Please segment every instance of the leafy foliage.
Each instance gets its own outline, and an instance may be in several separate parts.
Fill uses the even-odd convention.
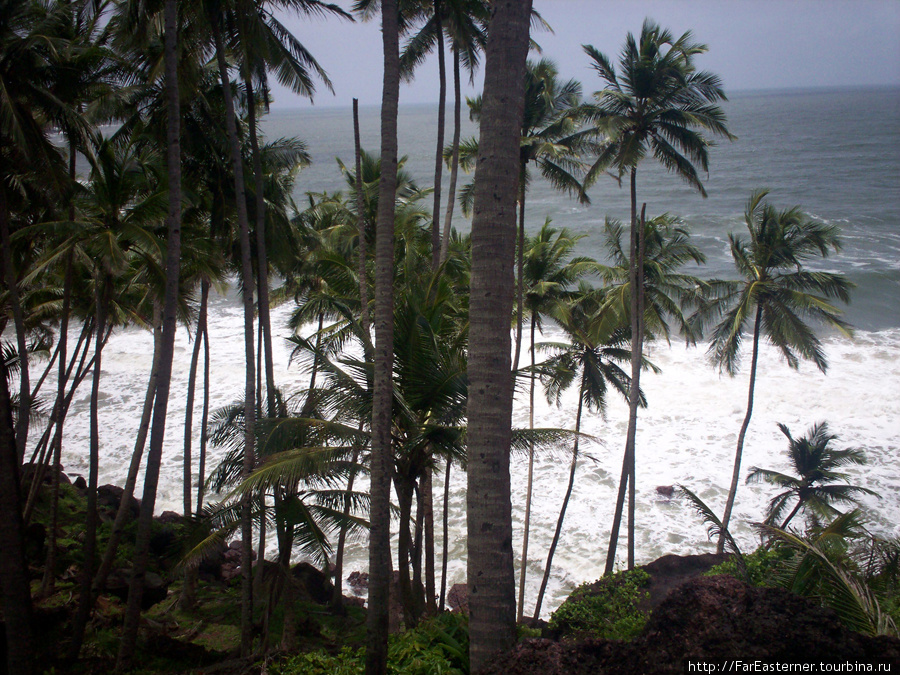
[[[586,584],[578,587],[560,607],[551,615],[550,628],[561,632],[563,636],[582,637],[621,640],[630,640],[637,636],[645,626],[650,613],[640,608],[640,604],[649,594],[643,589],[649,584],[650,576],[644,570],[634,569],[613,574],[592,585]]]
[[[468,625],[466,616],[453,613],[443,613],[430,620],[422,623],[414,630],[390,636],[387,674],[392,675],[464,675],[468,673]],[[339,654],[332,656],[320,651],[298,655],[270,668],[272,675],[355,675],[364,673],[364,650],[344,647]]]

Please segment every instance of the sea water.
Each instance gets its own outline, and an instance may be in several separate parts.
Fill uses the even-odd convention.
[[[826,375],[807,362],[794,372],[771,346],[762,346],[753,416],[745,444],[742,475],[752,466],[791,472],[785,458],[786,441],[775,424],[785,423],[796,438],[815,422],[827,421],[839,438],[835,445],[863,447],[869,464],[846,469],[852,482],[880,493],[863,499],[869,529],[880,536],[900,536],[900,281],[900,89],[737,93],[724,105],[735,140],[711,148],[706,199],[647,160],[638,170],[638,198],[651,216],[666,212],[682,217],[709,260],[697,275],[734,278],[727,233],[743,231],[743,209],[752,191],[766,186],[776,207],[799,206],[814,217],[841,226],[844,248],[817,267],[843,273],[857,286],[845,317],[857,328],[854,338],[822,334],[829,367]],[[675,341],[647,344],[647,357],[663,371],[641,376],[648,403],[638,418],[636,470],[636,556],[639,564],[667,553],[686,554],[713,550],[703,523],[683,500],[659,495],[656,486],[684,484],[720,513],[730,481],[737,434],[747,406],[747,367],[732,379],[710,367],[703,344],[692,348]],[[603,572],[625,438],[628,407],[622,399],[610,398],[606,417],[585,412],[581,456],[542,614],[547,616],[576,584],[596,579]],[[145,330],[129,329],[115,333],[103,353],[100,483],[123,484],[132,451],[152,354],[152,338]],[[314,164],[299,175],[294,196],[301,205],[305,191],[346,190],[334,159],[353,165],[352,117],[348,108],[275,111],[264,121],[267,137],[297,136],[307,142]],[[576,253],[604,259],[602,224],[607,216],[628,222],[628,190],[607,179],[590,190],[591,204],[581,205],[537,179],[530,186],[526,204],[527,226],[532,233],[547,219],[584,237]],[[537,453],[526,591],[526,614],[532,610],[568,477],[571,448],[566,445]],[[243,392],[243,312],[236,291],[210,298],[211,408],[241,400]],[[182,328],[177,337],[169,415],[156,509],[181,511],[184,401],[192,344]],[[406,167],[422,187],[433,183],[436,106],[400,107],[400,153],[409,156]],[[87,474],[89,379],[77,393],[67,420],[63,463],[70,474]],[[465,475],[454,467],[450,487],[449,584],[465,581]],[[751,550],[757,538],[751,524],[762,520],[774,487],[740,484],[731,528],[742,548]],[[309,375],[289,362],[287,319],[291,306],[273,309],[277,384],[290,395],[305,388]],[[577,394],[569,390],[559,407],[549,404],[538,390],[535,426],[574,428]],[[522,536],[527,458],[516,455],[512,461],[514,549],[519,553]],[[378,153],[378,109],[361,109],[362,144],[369,152]],[[365,540],[351,543],[346,571],[367,568]],[[527,426],[527,390],[522,388],[516,401],[512,423]],[[211,447],[207,466],[214,467],[225,451]],[[464,232],[470,226],[458,212],[453,223]],[[443,495],[441,471],[435,481],[435,496]],[[562,337],[551,328],[538,340]],[[195,479],[199,429],[194,430]],[[474,127],[466,121],[463,137],[474,135]],[[623,536],[619,549],[620,565],[625,553]],[[194,425],[199,424],[199,391]]]

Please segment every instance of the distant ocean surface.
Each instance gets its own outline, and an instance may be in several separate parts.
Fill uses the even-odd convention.
[[[727,242],[729,231],[743,232],[743,209],[752,191],[765,186],[778,209],[796,205],[815,217],[842,227],[844,250],[825,261],[823,269],[845,273],[856,286],[846,317],[857,329],[853,340],[829,334],[823,338],[830,366],[826,376],[805,362],[796,373],[767,345],[762,351],[754,412],[745,447],[743,472],[754,466],[791,471],[784,459],[786,443],[775,423],[786,423],[797,437],[815,422],[828,421],[840,444],[865,448],[869,465],[848,470],[854,483],[874,489],[882,496],[864,499],[870,529],[879,535],[900,536],[900,272],[900,89],[846,89],[785,92],[734,93],[725,105],[731,131],[739,138],[711,149],[706,200],[648,160],[638,170],[638,201],[647,203],[648,216],[665,212],[682,217],[709,261],[695,273],[708,277],[735,277]],[[705,348],[659,342],[649,345],[648,356],[663,372],[641,377],[650,406],[639,414],[637,443],[637,561],[643,564],[663,554],[711,551],[703,524],[685,503],[657,495],[656,485],[684,484],[721,512],[731,475],[735,440],[746,407],[747,375],[721,376],[706,361]],[[546,618],[574,586],[602,575],[624,443],[628,409],[623,400],[609,400],[607,419],[589,413],[582,426],[595,440],[585,443],[543,613]],[[114,335],[103,355],[100,483],[124,483],[150,364],[153,343],[149,334],[132,328]],[[346,190],[334,158],[353,164],[352,114],[349,107],[273,111],[263,122],[268,139],[294,135],[307,142],[314,164],[298,176],[295,198],[302,209],[305,192]],[[602,229],[605,216],[628,221],[628,192],[609,179],[591,189],[591,205],[582,205],[535,179],[526,201],[527,229],[535,232],[546,220],[584,236],[577,254],[604,259]],[[567,480],[569,447],[537,457],[526,611],[531,612]],[[236,294],[211,299],[212,408],[239,400],[243,391],[242,311]],[[180,510],[184,400],[191,346],[183,329],[178,338],[168,430],[156,511]],[[400,153],[409,156],[406,167],[423,187],[433,183],[436,106],[400,106]],[[87,473],[89,384],[83,384],[67,419],[64,464],[70,473]],[[465,581],[465,476],[457,470],[451,479],[450,583]],[[761,520],[774,491],[769,485],[740,485],[733,528],[741,545],[750,549],[756,539],[750,523]],[[539,395],[535,426],[574,427],[576,394],[572,390],[558,409]],[[520,552],[526,472],[525,457],[513,459],[514,548]],[[278,339],[277,381],[289,394],[306,387],[307,375],[288,363],[289,347]],[[362,145],[371,152],[379,152],[378,108],[361,108]],[[346,570],[366,568],[365,542],[355,542]],[[272,312],[276,336],[287,337],[288,306]],[[514,412],[514,425],[527,425],[527,392],[522,392]],[[460,231],[470,228],[458,213],[453,222]],[[442,495],[442,473],[435,481],[435,495]],[[211,466],[223,453],[212,448]],[[475,134],[469,122],[462,136]],[[545,339],[558,337],[551,328]]]

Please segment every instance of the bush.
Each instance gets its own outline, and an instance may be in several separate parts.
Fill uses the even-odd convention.
[[[390,636],[388,654],[388,675],[465,675],[469,672],[468,663],[468,631],[467,618],[458,614],[444,613],[420,624],[416,629]],[[272,675],[360,675],[364,672],[365,650],[345,647],[337,656],[330,656],[322,651],[300,654],[270,668]]]
[[[649,613],[639,608],[639,604],[650,595],[643,589],[650,583],[650,577],[644,570],[636,569],[617,573],[592,584],[586,584],[577,588],[551,616],[549,627],[563,636],[576,637],[587,637],[617,640],[630,640],[637,636],[645,626]]]
[[[793,556],[793,552],[783,547],[775,546],[768,549],[762,547],[743,557],[749,578],[745,578],[735,558],[731,557],[724,562],[714,566],[706,572],[704,576],[722,575],[728,575],[738,579],[748,581],[751,585],[761,587],[773,587],[778,585],[776,577],[777,569],[781,563]]]

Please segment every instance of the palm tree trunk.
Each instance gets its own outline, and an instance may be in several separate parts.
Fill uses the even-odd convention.
[[[96,290],[96,341],[94,359],[94,370],[90,397],[89,468],[83,565],[81,570],[80,595],[78,609],[73,625],[73,635],[71,645],[71,657],[77,659],[83,640],[85,629],[93,607],[92,586],[96,553],[97,529],[98,525],[97,496],[99,465],[99,396],[102,361],[103,342],[102,337],[106,327],[108,305],[111,299],[112,277],[105,271],[102,286]]]
[[[216,55],[225,103],[226,130],[229,139],[240,236],[242,291],[244,311],[245,370],[244,421],[244,452],[242,478],[249,476],[254,466],[254,433],[256,410],[256,393],[253,319],[254,315],[253,297],[254,281],[251,258],[249,224],[246,206],[241,150],[236,128],[235,112],[222,35],[218,17],[213,17],[212,25],[216,48]],[[242,535],[241,567],[242,573],[241,648],[242,657],[250,656],[252,648],[252,578],[251,561],[252,541],[251,497],[248,493],[242,499],[241,531]]]
[[[518,200],[519,208],[518,239],[516,256],[517,260],[517,281],[516,300],[517,304],[516,315],[516,334],[515,351],[512,368],[513,374],[513,388],[515,388],[516,375],[520,359],[523,326],[524,304],[524,251],[525,229],[525,162],[523,161],[520,168],[520,180]]]
[[[26,330],[24,316],[12,259],[12,252],[9,222],[9,211],[6,196],[6,188],[0,185],[0,248],[2,248],[2,265],[5,277],[4,281],[8,290],[9,304],[12,310],[17,343],[17,353],[19,360],[19,377],[20,385],[19,412],[15,430],[15,437],[19,465],[23,463],[26,448],[31,404]]]
[[[192,460],[193,417],[197,373],[200,353],[202,345],[208,300],[209,284],[205,277],[201,282],[201,294],[200,307],[194,339],[188,379],[185,410],[184,435],[183,513],[187,520],[193,511],[192,506],[192,491],[193,487]],[[195,595],[197,578],[197,568],[193,566],[186,566],[181,596],[179,602],[181,609],[189,611],[195,607],[196,601]]]
[[[342,524],[339,534],[335,556],[335,568],[333,592],[331,605],[334,610],[340,611],[343,606],[343,595],[342,591],[343,575],[343,564],[347,529],[346,524]],[[356,469],[352,468],[349,475],[343,511],[344,520],[348,518],[351,508],[351,496],[356,476]],[[359,459],[359,449],[354,447],[351,460],[351,464],[355,466]]]
[[[201,428],[200,445],[198,463],[197,516],[202,513],[202,505],[205,489],[205,475],[206,453],[208,438],[207,426],[208,426],[210,395],[209,383],[210,367],[210,353],[208,329],[204,322],[203,333],[204,368],[203,403],[201,418]],[[201,305],[201,315],[204,309]]]
[[[375,261],[375,338],[373,406],[371,427],[372,437],[370,472],[369,610],[367,622],[366,675],[384,675],[387,666],[388,607],[391,572],[390,549],[390,496],[393,455],[391,442],[393,339],[393,268],[395,197],[397,178],[397,122],[400,74],[399,59],[399,12],[397,0],[381,0],[384,67],[381,115],[381,172],[377,221]]]
[[[449,246],[452,218],[454,210],[459,163],[459,149],[461,129],[461,93],[460,70],[460,60],[458,48],[454,44],[452,48],[454,60],[454,128],[452,146],[451,168],[446,210],[441,243],[441,262],[445,262],[449,254]]]
[[[527,567],[533,480],[534,456],[534,444],[532,441],[529,445],[529,457],[525,509],[522,554],[520,569],[519,592],[519,599],[517,617],[517,621],[521,621],[524,615],[525,584]],[[531,367],[529,397],[529,428],[533,429],[534,423],[535,373],[535,338],[537,318],[537,314],[533,313],[531,319],[531,332],[530,336],[531,356]]]
[[[430,616],[436,614],[435,594],[435,550],[434,527],[433,488],[433,478],[432,469],[429,465],[424,471],[421,480],[420,491],[422,500],[424,535],[424,565],[425,587],[425,612]]]
[[[71,298],[73,282],[73,257],[71,251],[66,257],[66,269],[63,288],[63,302],[58,341],[58,367],[57,398],[55,406],[56,428],[52,445],[53,455],[53,470],[49,529],[44,573],[40,593],[40,597],[47,597],[53,593],[55,586],[56,553],[59,504],[62,438],[64,422],[63,407],[65,400],[67,377],[67,363],[68,329],[71,306]],[[74,170],[74,146],[70,148],[70,177]],[[73,206],[70,210],[70,220],[74,220]]]
[[[628,509],[628,546],[627,557],[629,570],[634,569],[635,563],[635,522],[636,500],[636,432],[637,408],[639,403],[640,391],[639,381],[642,359],[644,332],[644,264],[646,235],[645,228],[646,202],[642,207],[638,231],[637,257],[636,268],[636,280],[633,288],[636,289],[637,302],[634,309],[637,317],[637,334],[634,340],[638,354],[637,367],[635,371],[634,345],[632,349],[632,385],[636,393],[637,402],[633,404],[630,397],[632,392],[629,390],[629,406],[634,405],[634,429],[629,456],[629,477],[628,488],[629,492]]]
[[[564,519],[571,494],[573,489],[579,449],[579,436],[583,405],[585,376],[583,373],[581,386],[579,392],[579,401],[577,410],[575,432],[576,436],[573,446],[573,451],[568,484],[558,519],[554,535],[548,552],[548,556],[537,600],[533,617],[535,621],[539,619],[543,600],[551,571],[553,557],[559,540]]]
[[[738,436],[733,473],[722,522],[722,530],[727,530],[730,521],[740,476],[743,446],[753,411],[754,391],[758,360],[762,312],[762,308],[758,303],[754,326],[753,345],[749,381],[747,410]],[[725,540],[724,531],[720,535],[717,545],[717,553],[724,553]]]
[[[452,459],[448,456],[446,464],[444,483],[443,508],[442,519],[442,560],[441,583],[439,606],[439,612],[443,612],[445,608],[445,604],[447,581],[447,576],[449,549],[449,489]]]
[[[395,481],[399,510],[398,559],[399,585],[400,599],[403,611],[405,627],[409,629],[414,627],[417,622],[414,606],[414,591],[410,575],[413,559],[413,543],[410,531],[410,522],[412,515],[413,488],[409,484],[409,479],[404,476],[397,475]]]
[[[266,210],[262,162],[257,131],[257,108],[253,85],[250,78],[245,75],[245,87],[247,92],[248,122],[254,177],[256,220],[257,289],[259,322],[263,333],[265,378],[268,416],[273,417],[278,416],[276,391],[274,375],[274,363],[269,302],[268,267],[266,237]]]
[[[519,183],[520,143],[524,103],[525,62],[527,58],[531,0],[496,0],[493,4],[487,49],[479,154],[475,182],[470,303],[470,350],[469,354],[467,534],[468,545],[467,574],[470,609],[470,666],[473,673],[484,667],[495,654],[509,650],[515,643],[516,592],[513,560],[509,460],[513,391],[511,374],[509,317],[514,298],[513,271],[516,231],[516,197]]]
[[[620,525],[623,512],[626,488],[633,501],[633,476],[637,415],[637,411],[640,401],[639,379],[642,360],[643,324],[640,312],[642,296],[638,288],[639,277],[640,239],[636,203],[636,168],[632,167],[631,174],[631,207],[632,217],[631,224],[629,282],[631,291],[630,296],[630,315],[632,339],[631,362],[631,382],[629,386],[629,415],[622,475],[610,537],[605,574],[611,574],[614,564]],[[628,569],[633,569],[634,564],[632,535],[629,533]],[[632,523],[631,506],[629,506],[629,522]]]
[[[162,344],[162,326],[159,306],[154,302],[154,350],[149,379],[134,447],[122,495],[104,555],[93,582],[93,590],[95,595],[103,590],[114,561],[130,510],[130,501],[134,492],[151,420],[158,381]]]
[[[167,113],[167,166],[169,190],[165,296],[159,370],[145,479],[136,539],[133,569],[129,591],[123,634],[115,668],[120,671],[129,667],[134,653],[139,623],[144,577],[148,558],[152,519],[155,505],[165,431],[167,408],[171,379],[179,292],[181,241],[181,179],[180,108],[178,84],[177,35],[178,17],[176,0],[166,0],[164,7],[164,52]]]
[[[439,70],[439,87],[438,120],[435,162],[433,205],[433,214],[431,235],[432,255],[432,271],[436,272],[440,265],[441,259],[440,251],[441,247],[440,209],[441,203],[444,134],[445,122],[446,90],[446,71],[441,13],[441,0],[434,0],[433,6],[436,25],[436,33]]]
[[[21,515],[21,496],[19,478],[19,460],[12,417],[11,402],[7,382],[7,371],[5,363],[0,358],[0,539],[4,542],[0,549],[0,589],[4,608],[6,649],[6,668],[9,675],[30,675],[33,671],[34,653],[32,649],[31,603],[30,586],[24,548],[24,527]]]
[[[358,99],[353,98],[353,116],[356,178],[355,183],[355,194],[357,210],[357,226],[359,241],[357,250],[358,278],[360,301],[360,324],[365,335],[364,348],[366,362],[370,357],[371,339],[369,317],[369,292],[367,272],[367,245],[364,206],[363,181],[362,177],[361,158],[362,153],[360,137],[358,106]]]
[[[802,507],[804,505],[804,501],[798,497],[798,502],[781,525],[779,529],[785,530],[788,524]]]

